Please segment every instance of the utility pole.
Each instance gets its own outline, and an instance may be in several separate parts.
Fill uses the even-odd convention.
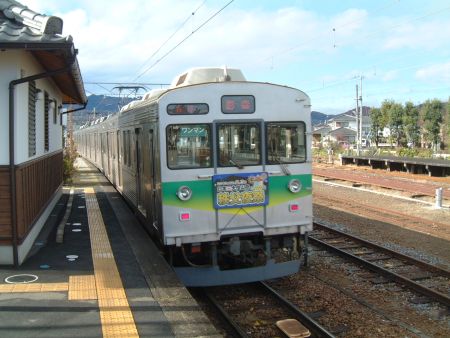
[[[357,154],[359,157],[360,153],[360,137],[359,118],[359,100],[358,89],[358,85],[356,85],[356,108],[355,112],[356,124],[356,138]]]
[[[360,110],[359,129],[359,143],[362,147],[362,134],[363,114],[363,110],[362,91],[362,85],[363,77],[361,74],[360,79],[360,97],[359,95],[360,103]]]

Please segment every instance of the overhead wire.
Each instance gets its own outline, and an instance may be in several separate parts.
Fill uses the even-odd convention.
[[[137,72],[138,73],[140,72],[142,68],[144,68],[151,59],[169,42],[186,24],[197,12],[206,2],[208,0],[204,0],[189,16],[185,19],[171,35],[154,51],[151,56],[147,58],[144,62],[139,68]]]
[[[448,89],[448,85],[447,87],[434,88],[433,90],[427,89],[412,89],[407,92],[409,93],[399,92],[395,92],[395,90],[391,90],[386,92],[379,92],[371,90],[366,96],[368,98],[373,98],[377,95],[386,94],[402,94],[402,96],[406,96],[409,94],[418,93],[433,92],[440,91]],[[405,22],[391,26],[389,29],[393,29],[401,26],[407,23],[412,22],[426,18],[434,15],[441,14],[445,11],[449,10],[450,6],[435,10],[428,13],[410,19]],[[428,62],[424,64],[413,65],[403,66],[398,68],[392,69],[385,71],[385,73],[389,73],[402,71],[414,69],[426,66],[431,64],[435,64],[437,60],[434,60],[433,63]],[[340,81],[337,81],[325,86],[315,88],[307,91],[309,93],[324,90],[328,88],[337,86],[350,81],[354,79],[352,76],[351,78],[347,78]],[[375,32],[372,32],[364,36],[366,37],[374,35],[379,31]],[[349,99],[354,99],[353,95],[344,95],[346,97]],[[375,67],[379,66],[378,64],[371,67],[371,71]],[[366,72],[362,72],[360,76],[364,76]],[[320,98],[315,98],[317,101],[326,97]],[[343,99],[343,95],[340,95],[339,94],[339,98]],[[325,96],[329,99],[333,96]],[[448,59],[448,56],[445,56],[445,59]],[[382,63],[385,64],[390,61]],[[400,57],[404,58],[405,56]]]
[[[176,49],[198,31],[208,23],[219,14],[233,2],[235,0],[231,0],[224,6],[216,12],[206,20],[199,26],[184,38],[161,57],[157,60],[149,67],[145,69],[142,73],[135,78],[135,81],[142,77],[144,75],[158,64]]]
[[[259,60],[262,61],[273,60],[274,57],[288,53],[314,41],[323,36],[330,33],[326,31],[321,33],[320,33],[311,38],[300,43],[290,47],[271,55],[271,56]],[[332,27],[333,35],[335,39],[336,29],[345,27],[351,24],[361,22],[365,18],[360,18],[350,21],[338,26]],[[394,0],[389,0],[387,4],[380,7],[374,10],[373,13],[377,13],[387,8],[391,7],[398,2]],[[336,42],[334,40],[334,45]]]

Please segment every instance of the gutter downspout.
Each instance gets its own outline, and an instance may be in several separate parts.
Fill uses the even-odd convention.
[[[61,113],[61,115],[68,114],[78,111],[85,109],[88,103],[88,101],[87,101],[80,107],[75,109],[69,110],[65,112]]]
[[[15,160],[15,113],[14,115],[15,110],[14,93],[16,85],[40,79],[49,77],[70,71],[70,70],[76,59],[74,57],[67,66],[53,71],[49,71],[26,77],[14,80],[9,83],[9,147],[10,169],[10,178],[11,200],[11,223],[13,251],[13,257],[14,267],[19,267],[18,250],[17,218],[17,204],[16,197],[17,199],[16,183]]]

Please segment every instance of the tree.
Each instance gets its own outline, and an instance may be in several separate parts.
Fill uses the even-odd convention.
[[[419,122],[419,109],[411,102],[406,102],[404,107],[403,124],[403,131],[406,137],[408,143],[415,147],[419,143],[420,135],[420,130],[418,122]]]
[[[373,108],[370,110],[371,126],[371,141],[374,142],[377,148],[380,142],[380,134],[383,130],[386,125],[384,116],[383,115],[380,108]]]
[[[403,112],[403,108],[401,104],[397,103],[392,100],[384,100],[381,106],[381,111],[383,115],[387,118],[387,126],[389,127],[391,140],[394,139],[396,142],[396,146],[400,146],[400,141],[403,135],[402,126],[403,122],[402,118]]]
[[[441,141],[440,134],[441,125],[443,121],[443,106],[441,102],[437,99],[431,100],[427,100],[424,104],[422,108],[422,118],[424,122],[424,128],[426,133],[426,137],[428,141],[432,143],[436,151],[438,144]]]
[[[449,98],[446,107],[446,122],[445,124],[446,132],[443,134],[446,135],[446,141],[443,142],[447,145],[447,149],[449,147],[450,141],[450,96]]]

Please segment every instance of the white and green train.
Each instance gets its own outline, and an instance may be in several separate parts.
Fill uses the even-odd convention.
[[[293,88],[267,83],[246,81],[240,70],[221,68],[195,68],[177,77],[168,89],[154,90],[124,107],[118,113],[84,127],[74,133],[78,152],[97,166],[135,209],[145,226],[158,241],[181,280],[188,286],[203,286],[240,283],[274,278],[296,273],[307,254],[307,233],[312,230],[312,189],[310,99],[304,92]]]

